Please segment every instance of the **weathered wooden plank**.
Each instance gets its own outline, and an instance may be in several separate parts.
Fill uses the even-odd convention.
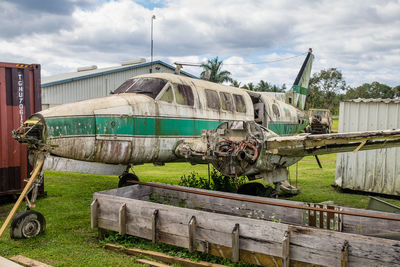
[[[169,267],[170,265],[165,264],[152,261],[144,259],[138,259],[134,262],[143,264],[153,267]]]
[[[179,228],[181,228],[180,226]]]
[[[16,255],[18,256],[11,257],[10,260],[11,260],[18,263],[24,265],[22,266],[39,267],[51,267],[51,265],[46,264],[36,260],[20,255]]]
[[[119,220],[118,218],[119,226],[119,233],[120,235],[124,235],[126,232],[126,204],[124,203],[120,206],[119,211]]]
[[[400,262],[400,242],[364,236],[296,226],[291,226],[281,223],[259,220],[182,208],[138,200],[122,198],[108,195],[98,196],[101,209],[105,208],[109,210],[115,205],[119,205],[124,201],[127,206],[127,233],[150,239],[152,238],[152,213],[155,209],[159,209],[159,241],[189,248],[189,235],[187,225],[192,216],[196,216],[197,227],[196,232],[196,241],[227,247],[232,245],[231,231],[236,223],[240,223],[240,251],[247,250],[256,253],[263,253],[280,258],[283,254],[282,238],[286,232],[290,231],[290,259],[296,261],[307,262],[329,266],[337,266],[341,259],[341,251],[345,240],[349,240],[349,260],[350,266],[353,264],[389,266]],[[113,230],[118,228],[118,220],[114,212],[100,211],[99,216],[99,226]],[[114,216],[115,226],[112,221],[105,220],[102,216],[109,218]],[[203,246],[197,246],[197,250],[205,250]]]
[[[153,211],[152,218],[152,243],[156,243],[157,241],[157,229],[158,213],[158,209],[157,209]]]
[[[240,252],[239,227],[240,227],[239,224],[235,224],[235,225],[232,231],[232,246],[231,244],[232,249],[232,253],[231,258],[233,262],[238,262],[240,257]]]
[[[189,245],[189,250],[190,252],[194,252],[196,248],[195,249],[196,243],[196,217],[194,216],[192,216],[189,222],[188,227]]]
[[[106,244],[106,249],[112,250],[117,252],[121,252],[125,253],[129,255],[140,256],[147,256],[165,263],[174,264],[178,264],[185,267],[223,267],[223,265],[202,261],[192,261],[188,259],[176,257],[177,256],[172,256],[159,252],[152,251],[139,249],[135,248],[124,248],[123,246],[111,244]]]
[[[286,231],[283,238],[282,247],[282,262],[283,260],[282,266],[285,267],[289,267],[290,261],[290,232],[288,231]]]
[[[185,207],[197,209],[207,210],[215,212],[259,219],[271,220],[272,214],[276,218],[280,219],[282,223],[295,224],[302,224],[303,211],[299,209],[295,209],[248,202],[194,194],[166,189],[153,188],[153,196],[168,194],[170,197],[172,205],[179,206],[179,202],[184,202]],[[391,232],[400,232],[400,221],[395,221],[348,215],[343,215],[343,232],[368,235]],[[341,207],[344,211],[359,212],[376,215],[389,216],[394,215],[390,213],[345,207]],[[305,205],[305,203],[301,202],[267,198],[270,202],[300,205]],[[266,199],[261,197],[251,196],[246,196],[246,198],[258,200]],[[233,193],[218,192],[222,195],[238,195]],[[203,192],[207,190],[196,189],[192,189],[196,191]]]
[[[348,241],[346,240],[343,246],[341,253],[341,267],[347,267],[348,265]]]
[[[144,197],[151,195],[153,191],[153,187],[146,186],[142,185],[132,185],[134,186],[129,186],[108,190],[97,192],[95,194],[99,193],[98,194],[123,197],[130,198],[141,199]]]
[[[91,204],[91,228],[99,227],[98,226],[98,221],[97,223],[98,215],[98,200],[96,199],[95,198]]]
[[[1,256],[0,257],[0,266],[13,267],[21,267],[24,265],[21,265],[8,259]]]

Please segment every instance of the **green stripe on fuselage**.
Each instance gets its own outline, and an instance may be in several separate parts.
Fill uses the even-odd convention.
[[[49,136],[54,137],[65,136],[88,135],[93,135],[97,134],[102,135],[116,135],[161,136],[201,136],[201,129],[215,129],[223,122],[215,120],[186,119],[143,117],[112,117],[100,116],[98,117],[78,117],[50,118],[46,119]]]
[[[116,117],[110,116],[102,116],[92,117],[77,117],[47,118],[46,120],[49,137],[72,136],[82,136],[107,135],[136,136],[201,136],[201,129],[216,129],[223,121],[212,120],[190,119],[165,118],[157,117],[136,117],[120,116]],[[269,129],[280,135],[287,135],[301,132],[306,126],[306,124],[295,124],[275,122],[270,122],[268,126]]]

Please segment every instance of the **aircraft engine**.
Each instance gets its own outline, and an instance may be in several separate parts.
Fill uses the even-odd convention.
[[[216,130],[203,130],[201,139],[186,140],[178,145],[175,151],[177,155],[183,157],[192,162],[210,162],[220,172],[225,175],[233,177],[246,176],[250,179],[262,178],[272,182],[277,182],[287,179],[287,172],[286,167],[292,164],[302,158],[288,158],[273,154],[266,151],[266,143],[268,138],[277,136],[275,133],[253,122],[238,121],[222,123]]]

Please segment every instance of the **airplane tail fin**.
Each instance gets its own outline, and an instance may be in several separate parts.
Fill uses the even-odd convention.
[[[314,55],[312,53],[312,49],[310,48],[299,72],[291,89],[287,94],[287,103],[288,103],[300,109],[304,109],[307,93],[307,91],[310,79],[313,59],[314,59]]]

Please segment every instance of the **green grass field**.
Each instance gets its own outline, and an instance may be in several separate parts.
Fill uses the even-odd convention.
[[[45,172],[45,188],[48,196],[38,200],[36,210],[45,215],[47,222],[47,229],[44,235],[31,239],[14,241],[10,239],[8,230],[0,240],[0,255],[7,258],[19,254],[56,266],[134,266],[134,258],[113,252],[106,251],[97,238],[97,231],[90,228],[90,205],[93,193],[99,191],[115,188],[117,184],[117,176],[106,176]],[[324,169],[319,169],[314,157],[307,157],[298,163],[298,174],[297,185],[301,191],[299,195],[287,199],[310,202],[319,202],[331,200],[338,204],[356,207],[366,207],[368,199],[366,195],[343,193],[337,191],[330,185],[334,183],[335,172],[336,154],[319,157]],[[193,166],[187,163],[171,163],[161,167],[157,167],[150,164],[141,165],[134,168],[136,173],[142,181],[153,181],[174,184],[178,183],[180,177],[193,171],[197,172],[201,175],[207,176],[207,165],[197,165]],[[152,249],[168,252],[172,250],[170,246],[154,246],[149,242],[134,243],[138,240],[133,238],[130,246],[139,246],[143,248]],[[2,223],[11,209],[13,203],[0,205],[0,217]],[[291,183],[296,185],[296,164],[290,168]],[[391,199],[383,199],[389,202],[400,206],[400,201]],[[170,252],[176,255],[185,254],[183,249]],[[25,208],[21,207],[20,212]]]

